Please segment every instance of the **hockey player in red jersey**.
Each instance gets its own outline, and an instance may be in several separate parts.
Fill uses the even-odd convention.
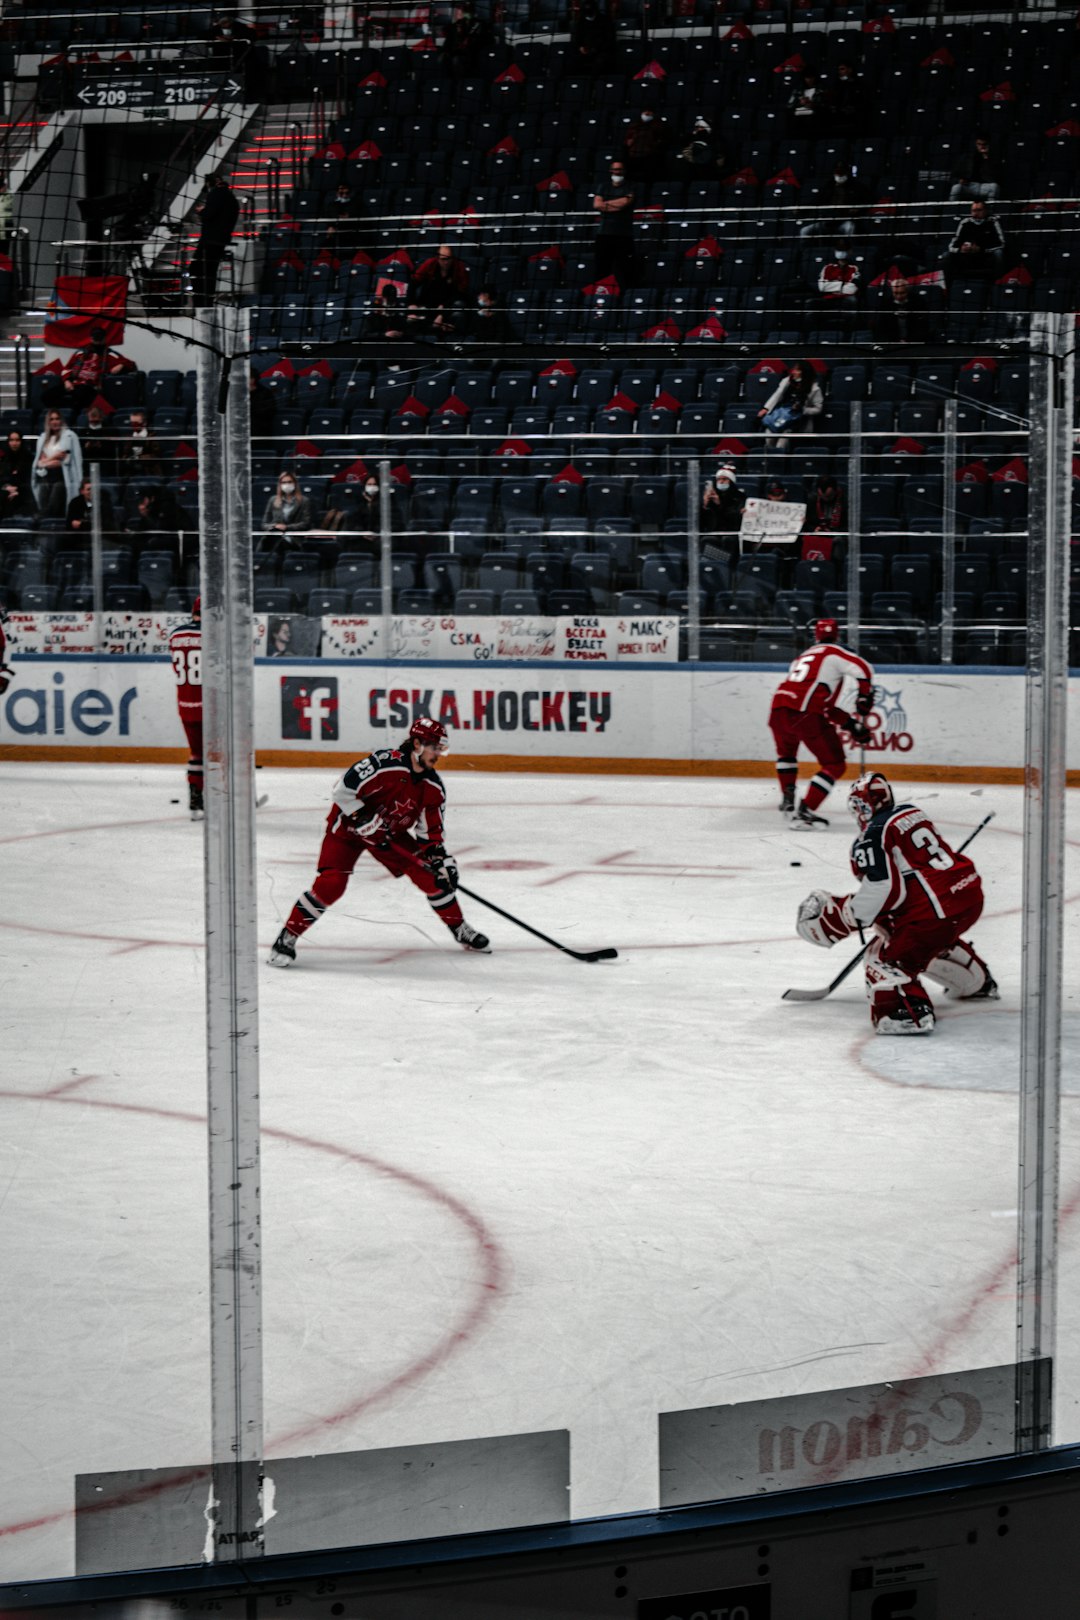
[[[873,1026],[878,1034],[918,1035],[934,1030],[934,1007],[918,976],[923,974],[962,1000],[997,1000],[999,992],[990,970],[964,935],[977,921],[983,909],[983,891],[978,873],[969,857],[950,848],[924,811],[909,803],[896,804],[890,785],[880,772],[862,774],[852,786],[847,802],[860,828],[851,850],[852,870],[861,883],[854,895],[834,896],[818,889],[800,904],[796,928],[802,938],[827,949],[853,932],[873,928],[874,934],[863,961]]]
[[[177,681],[177,698],[179,714],[187,739],[189,750],[187,777],[191,820],[200,820],[204,814],[203,730],[201,663],[201,599],[197,597],[192,607],[192,619],[173,630],[169,639],[169,651]]]
[[[780,811],[791,815],[793,826],[827,826],[827,820],[815,812],[847,768],[840,730],[844,730],[859,743],[870,739],[865,717],[872,709],[873,670],[867,661],[839,644],[837,620],[822,618],[815,625],[815,645],[792,660],[788,673],[774,695],[769,721],[776,748],[777,770],[781,792]],[[800,744],[806,746],[820,766],[796,808],[797,755]]]
[[[465,922],[455,894],[458,878],[456,861],[445,851],[443,821],[445,790],[434,765],[447,746],[444,726],[427,716],[414,721],[406,741],[398,748],[379,749],[349,768],[333,789],[333,802],[319,855],[317,876],[311,888],[299,897],[271,949],[270,966],[288,966],[296,959],[296,942],[344,892],[357,860],[366,851],[395,877],[407,876],[425,895],[436,914],[465,949],[489,953],[489,940]],[[418,837],[409,831],[420,823]]]
[[[8,616],[5,603],[0,600],[0,695],[7,691],[16,672],[6,663],[6,648],[7,644],[5,628]]]

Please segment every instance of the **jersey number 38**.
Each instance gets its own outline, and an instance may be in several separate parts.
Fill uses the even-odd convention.
[[[172,650],[171,658],[178,683],[182,685],[201,686],[201,649],[197,648],[186,649],[176,648]]]

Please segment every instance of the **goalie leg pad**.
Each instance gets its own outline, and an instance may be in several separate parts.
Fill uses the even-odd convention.
[[[934,1028],[935,1016],[932,1002],[923,987],[900,967],[881,958],[888,943],[879,937],[872,940],[865,958],[865,982],[867,996],[871,1004],[871,1020],[877,1034],[915,1035],[930,1033]]]
[[[987,966],[968,941],[961,940],[934,958],[925,969],[926,975],[944,988],[957,999],[999,999],[997,987]]]

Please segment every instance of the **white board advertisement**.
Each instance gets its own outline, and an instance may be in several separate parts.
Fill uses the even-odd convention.
[[[710,667],[635,668],[624,664],[379,663],[324,659],[264,659],[255,666],[256,747],[281,756],[359,754],[402,738],[417,713],[440,717],[451,733],[452,758],[564,758],[598,763],[701,762],[709,769],[770,769],[775,756],[766,720],[777,671]],[[165,658],[64,657],[18,657],[13,684],[0,699],[0,750],[101,747],[128,750],[182,748],[171,663]],[[1017,676],[910,671],[884,672],[877,683],[866,762],[883,769],[1019,769],[1023,760],[1024,680]],[[1080,769],[1080,726],[1069,730],[1068,766]],[[1075,677],[1069,687],[1075,703],[1080,683]]]

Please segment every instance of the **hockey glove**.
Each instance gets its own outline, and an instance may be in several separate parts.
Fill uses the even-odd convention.
[[[855,742],[864,745],[870,741],[872,732],[863,718],[853,718],[848,721],[847,731]]]
[[[350,828],[362,838],[368,841],[380,840],[388,830],[380,812],[371,812],[366,805],[348,818]]]
[[[446,852],[442,845],[434,845],[425,853],[425,864],[446,891],[453,892],[458,886],[459,875],[456,860]]]
[[[13,671],[0,666],[0,695],[4,694],[10,685],[13,677]]]
[[[796,926],[799,936],[808,942],[828,949],[854,931],[858,926],[851,909],[851,897],[836,897],[817,889],[799,904]]]
[[[860,717],[864,717],[873,711],[873,696],[872,692],[860,692],[856,698],[854,707],[857,715]]]

